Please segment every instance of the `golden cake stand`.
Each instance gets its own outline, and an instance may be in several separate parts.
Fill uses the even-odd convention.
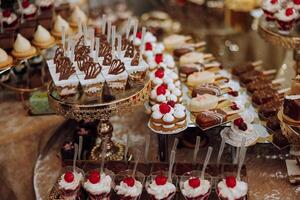
[[[56,113],[65,117],[65,118],[72,119],[79,121],[83,120],[90,121],[99,121],[98,128],[97,136],[100,141],[92,149],[90,158],[93,160],[101,160],[101,152],[105,144],[107,149],[106,158],[108,160],[124,160],[124,145],[117,143],[115,143],[111,140],[113,131],[113,127],[110,121],[110,116],[118,114],[123,114],[126,112],[132,111],[136,106],[141,104],[148,99],[151,88],[151,82],[147,79],[145,82],[135,87],[127,89],[123,92],[118,93],[115,100],[107,101],[103,102],[100,97],[92,101],[79,92],[75,97],[70,97],[64,98],[57,95],[56,89],[53,82],[50,83],[48,89],[48,98],[50,106]]]

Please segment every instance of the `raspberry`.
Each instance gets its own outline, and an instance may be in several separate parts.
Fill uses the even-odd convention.
[[[155,56],[155,60],[157,64],[160,64],[163,60],[163,54],[156,54]]]
[[[171,110],[170,106],[168,104],[164,103],[160,104],[159,108],[161,113],[164,114],[169,113]]]
[[[162,68],[158,68],[160,69],[157,69],[155,73],[155,77],[162,78],[164,77],[164,69]]]
[[[168,101],[167,104],[173,108],[174,108],[176,103],[173,101]]]
[[[234,121],[234,125],[239,127],[243,122],[244,124],[244,120],[241,118],[236,119]]]
[[[64,176],[64,180],[69,183],[71,183],[74,179],[74,177],[73,172],[69,171],[67,172],[66,172]]]
[[[136,33],[136,37],[140,39],[142,38],[142,31],[141,33],[140,31]]]
[[[157,95],[165,95],[166,93],[166,88],[162,85],[161,85],[157,87],[156,91]]]
[[[231,109],[234,110],[239,110],[239,108],[236,103],[233,103],[233,105],[231,105]]]
[[[248,127],[247,128],[247,124],[243,122],[243,124],[242,122],[239,126],[239,129],[243,131],[246,131]]]
[[[236,97],[239,95],[237,91],[231,91],[227,93],[230,95]]]
[[[148,41],[145,45],[145,50],[147,51],[148,50],[152,51],[152,44],[149,42]]]
[[[88,178],[91,183],[94,184],[98,183],[100,180],[100,175],[98,171],[94,171],[90,172],[90,173]]]
[[[22,3],[22,7],[25,8],[27,8],[30,4],[29,0],[24,0]]]
[[[286,11],[286,16],[288,16],[292,15],[294,11],[293,10],[292,8],[287,8]]]
[[[230,176],[226,177],[226,183],[227,187],[234,188],[236,185],[236,178],[233,176]]]
[[[9,9],[5,9],[7,10],[4,10],[2,14],[3,14],[3,17],[10,17],[11,15],[11,11]]]
[[[276,4],[278,1],[279,0],[271,0],[271,4]],[[295,0],[294,1],[295,3]],[[297,1],[298,0],[296,0],[296,1]]]

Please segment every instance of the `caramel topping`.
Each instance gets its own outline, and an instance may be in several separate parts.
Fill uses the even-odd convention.
[[[53,61],[54,59],[54,64],[57,64],[58,60],[59,62],[60,57],[63,57],[64,55],[64,50],[60,47],[56,49],[55,55]]]
[[[60,73],[59,80],[67,80],[69,77],[75,73],[75,68],[72,66],[73,64],[69,58],[68,57],[64,57],[62,58],[61,58],[59,62],[58,62],[60,66]]]
[[[109,53],[108,53],[104,56],[103,65],[111,65],[112,61],[112,55],[110,51]]]
[[[125,67],[123,62],[119,59],[114,59],[112,62],[110,67],[109,70],[108,74],[117,75],[123,72],[124,70],[125,72]]]
[[[125,57],[128,57],[133,58],[134,56],[134,50],[135,48],[133,44],[133,41],[131,41],[131,42],[127,44],[126,50],[125,53]]]
[[[100,64],[98,63],[96,63],[89,61],[85,63],[85,80],[90,79],[95,79],[101,71],[102,68]]]
[[[138,66],[139,65],[140,53],[138,50],[135,55],[134,56],[134,57],[131,62],[131,65],[134,66]]]

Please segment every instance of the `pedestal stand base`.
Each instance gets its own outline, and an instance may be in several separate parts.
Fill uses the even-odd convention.
[[[111,150],[112,151],[107,152],[106,156],[106,160],[110,160],[119,161],[124,159],[124,155],[125,147],[124,145],[119,143],[115,143]],[[94,146],[91,152],[91,160],[101,160],[101,153],[102,151],[101,144],[96,144],[98,145]]]

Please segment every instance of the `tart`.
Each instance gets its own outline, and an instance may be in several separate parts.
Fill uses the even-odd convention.
[[[32,44],[36,46],[37,47],[44,49],[48,48],[55,44],[55,38],[52,36],[50,34],[47,29],[46,30],[43,26],[39,25],[34,35],[34,39],[32,40]]]
[[[31,45],[29,41],[20,34],[18,34],[16,39],[14,45],[12,52],[13,57],[17,58],[18,59],[22,59],[30,57],[36,54],[36,48]]]
[[[13,61],[12,57],[7,54],[4,50],[0,48],[0,69],[3,68],[7,67],[13,63]]]

